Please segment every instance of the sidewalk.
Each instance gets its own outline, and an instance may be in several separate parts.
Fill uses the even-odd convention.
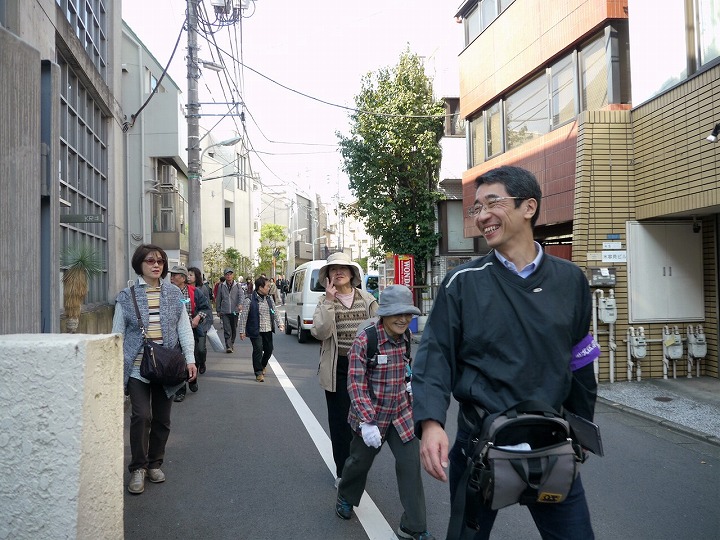
[[[704,376],[699,377],[670,379],[651,379],[600,384],[598,390],[599,399],[609,405],[640,416],[655,420],[661,425],[716,445],[720,446],[720,379]]]
[[[660,425],[710,443],[720,446],[720,379],[706,376],[688,378],[684,377],[675,379],[647,379],[639,381],[600,383],[598,389],[598,401],[632,414],[655,421]],[[415,333],[413,337],[413,343],[416,348],[423,333]]]

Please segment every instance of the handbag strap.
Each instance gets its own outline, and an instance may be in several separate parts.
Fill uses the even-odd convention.
[[[135,286],[133,285],[130,289],[135,311],[139,326],[141,330],[144,340],[147,340],[146,331],[144,325],[143,325],[138,305],[135,292]]]

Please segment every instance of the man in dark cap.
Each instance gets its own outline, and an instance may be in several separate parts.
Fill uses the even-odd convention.
[[[219,285],[216,296],[216,310],[221,319],[223,327],[225,344],[227,353],[232,353],[234,350],[234,344],[237,332],[238,316],[243,304],[245,297],[244,291],[240,287],[238,283],[234,280],[234,270],[230,268],[226,268],[224,272],[225,282]]]

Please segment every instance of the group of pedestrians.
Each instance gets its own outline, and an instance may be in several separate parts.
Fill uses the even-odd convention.
[[[325,394],[336,477],[335,513],[343,519],[350,519],[364,492],[370,467],[385,441],[395,457],[398,488],[403,511],[396,534],[402,539],[433,540],[427,529],[421,466],[433,477],[450,485],[451,504],[466,486],[461,485],[474,435],[470,412],[479,408],[490,416],[532,399],[593,421],[597,387],[592,364],[599,351],[590,333],[591,297],[586,277],[576,265],[547,254],[532,236],[543,196],[535,175],[519,167],[505,166],[483,173],[475,179],[475,202],[470,213],[492,252],[450,270],[439,287],[414,362],[410,351],[411,337],[408,328],[413,315],[419,314],[409,289],[401,285],[385,286],[378,299],[360,289],[360,267],[341,252],[329,256],[318,277],[326,285],[315,311],[312,333],[320,342],[319,380]],[[137,283],[118,294],[112,331],[123,333],[124,381],[132,406],[130,429],[130,493],[142,493],[146,476],[152,483],[165,481],[161,467],[169,433],[172,398],[182,386],[164,387],[143,378],[139,370],[144,335],[169,347],[182,346],[191,391],[197,388],[197,372],[204,372],[205,360],[200,337],[211,313],[194,283],[199,277],[179,266],[170,270],[174,286],[162,280],[168,274],[166,253],[158,246],[142,245],[134,253],[131,264],[138,275]],[[234,282],[232,269],[227,269],[215,296],[217,311],[223,322],[226,350],[232,352],[239,319],[241,340],[248,336],[253,345],[253,368],[257,382],[263,382],[267,361],[272,353],[272,333],[281,326],[268,278],[256,278],[253,291],[245,291]],[[527,506],[542,537],[567,540],[594,538],[585,492],[578,473],[567,496],[555,503],[527,502]],[[475,524],[451,538],[489,539],[498,512],[483,502],[460,514]],[[460,403],[456,440],[451,448],[445,428],[451,395]]]

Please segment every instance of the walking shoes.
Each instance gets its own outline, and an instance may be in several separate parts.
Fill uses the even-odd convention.
[[[341,518],[347,520],[351,519],[353,511],[353,506],[340,495],[337,496],[335,511],[337,515]]]
[[[405,528],[401,525],[396,532],[399,538],[407,539],[422,540],[435,540],[435,537],[426,531],[418,532],[412,532]]]
[[[141,468],[142,469],[137,469],[131,472],[130,480],[128,486],[128,492],[135,494],[139,494],[143,493],[145,480],[146,470]]]
[[[150,481],[154,483],[160,483],[165,481],[165,476],[162,470],[158,468],[153,469],[147,469],[147,476]]]

